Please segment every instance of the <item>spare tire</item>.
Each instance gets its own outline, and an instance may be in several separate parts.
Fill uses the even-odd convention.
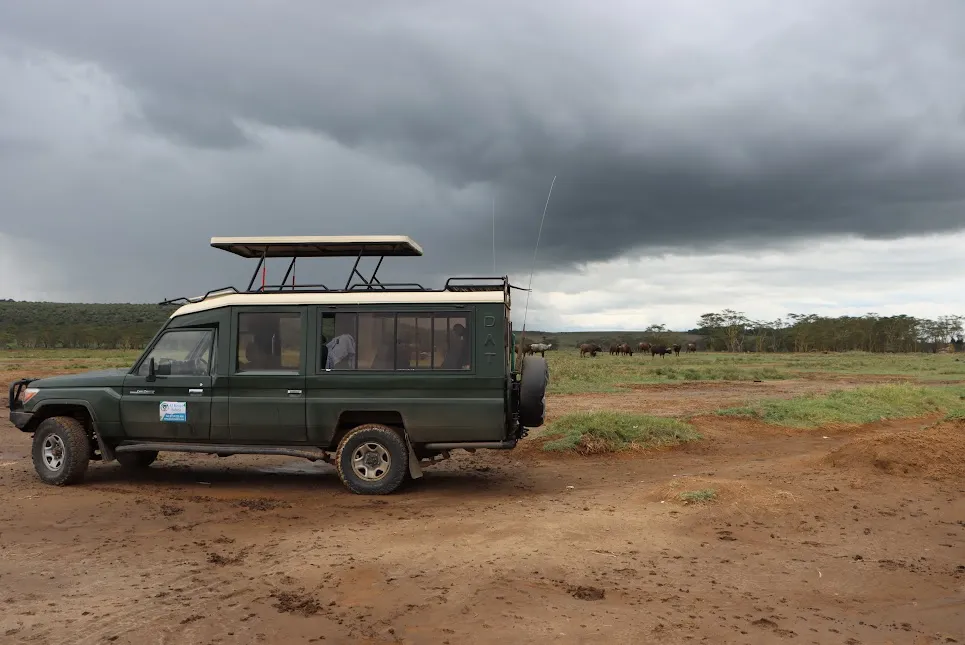
[[[522,371],[519,399],[519,418],[522,426],[528,428],[536,428],[543,425],[545,417],[545,395],[549,377],[548,365],[544,357],[524,356],[521,367]]]

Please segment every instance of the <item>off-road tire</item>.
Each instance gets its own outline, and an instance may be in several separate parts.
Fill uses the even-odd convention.
[[[78,483],[84,478],[90,461],[92,451],[90,438],[81,422],[71,417],[58,416],[45,419],[40,424],[34,434],[32,448],[32,457],[35,469],[41,480],[49,484],[60,486]],[[60,468],[50,468],[45,457],[45,446],[49,443],[47,447],[61,452]]]
[[[389,427],[378,424],[366,424],[357,427],[348,432],[340,443],[336,455],[335,464],[342,483],[354,494],[383,495],[392,493],[404,482],[408,474],[408,450],[405,440],[399,433]],[[358,452],[363,446],[376,447],[375,454],[382,451],[389,459],[385,472],[375,480],[368,480],[355,470],[354,462]],[[373,467],[377,475],[377,467]]]
[[[158,457],[158,451],[137,451],[135,452],[116,452],[115,457],[121,467],[130,470],[140,470],[148,468]]]
[[[526,428],[537,428],[543,425],[545,418],[545,396],[549,378],[548,364],[543,357],[528,356],[524,358],[519,396],[519,416],[520,424]]]

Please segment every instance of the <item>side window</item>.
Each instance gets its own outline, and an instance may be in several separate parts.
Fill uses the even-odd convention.
[[[271,371],[298,372],[301,362],[302,336],[302,315],[298,312],[272,313],[256,312],[247,313],[241,312],[238,317],[237,354],[236,370],[240,372],[253,371]]]
[[[436,369],[459,370],[471,370],[472,349],[471,344],[471,331],[469,317],[464,314],[446,314],[436,313],[433,319],[433,348],[436,359],[433,365]]]
[[[396,369],[430,369],[434,364],[434,348],[432,340],[432,314],[421,314],[407,315],[399,314],[397,323],[398,345],[398,356]]]
[[[395,370],[397,349],[395,324],[396,320],[395,314],[377,313],[360,313],[358,317],[358,328],[357,369],[362,370]]]
[[[185,329],[183,330],[172,330],[164,333],[139,367],[137,372],[138,376],[148,376],[150,361],[154,359],[156,376],[202,376],[210,374],[214,334],[214,329]]]
[[[325,312],[320,315],[318,364],[320,370],[470,370],[472,355],[470,317],[462,313],[341,313]]]
[[[355,370],[357,363],[357,339],[358,335],[357,322],[357,315],[353,313],[323,313],[320,318],[321,322],[319,345],[320,350],[319,365],[322,370]]]

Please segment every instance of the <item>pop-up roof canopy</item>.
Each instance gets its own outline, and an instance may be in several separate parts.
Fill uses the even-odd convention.
[[[383,283],[376,277],[385,257],[410,257],[423,255],[423,249],[407,236],[373,236],[287,236],[265,237],[211,237],[211,246],[245,258],[259,260],[246,289],[242,291],[230,286],[209,291],[203,296],[165,300],[160,304],[197,303],[211,297],[233,294],[247,294],[288,291],[338,293],[365,291],[433,291],[415,283]],[[297,258],[355,258],[354,264],[343,287],[330,288],[323,284],[296,284],[295,267]],[[503,291],[508,303],[509,289],[514,287],[509,284],[508,276],[496,277],[453,277],[448,279],[442,292]],[[291,258],[288,267],[280,282],[268,285],[266,262],[267,258]],[[362,257],[379,257],[372,274],[367,277],[360,272],[359,265]],[[261,274],[260,287],[254,285]]]
[[[211,237],[211,246],[230,252],[245,258],[362,257],[386,257],[423,256],[423,250],[409,236],[303,236],[281,237]]]
[[[274,286],[278,291],[286,288],[295,289],[294,272],[296,260],[300,258],[328,258],[355,257],[355,262],[344,287],[345,291],[352,288],[351,280],[356,277],[362,281],[353,286],[369,289],[386,287],[375,277],[385,257],[423,256],[423,250],[408,236],[373,236],[285,236],[263,237],[211,237],[211,246],[250,259],[258,258],[258,264],[250,280],[247,291],[252,291],[259,271],[263,277],[260,291],[267,290],[265,261],[269,258],[290,258],[291,262],[280,284]],[[378,257],[379,261],[370,277],[366,278],[357,270],[361,257]],[[302,287],[328,289],[326,285],[302,285]],[[290,275],[292,279],[291,285],[286,285]]]

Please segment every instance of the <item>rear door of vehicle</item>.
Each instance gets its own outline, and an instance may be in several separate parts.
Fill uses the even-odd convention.
[[[232,443],[287,444],[307,441],[305,383],[307,348],[308,308],[303,306],[258,307],[234,307],[232,314],[232,341],[228,377],[228,432]]]

